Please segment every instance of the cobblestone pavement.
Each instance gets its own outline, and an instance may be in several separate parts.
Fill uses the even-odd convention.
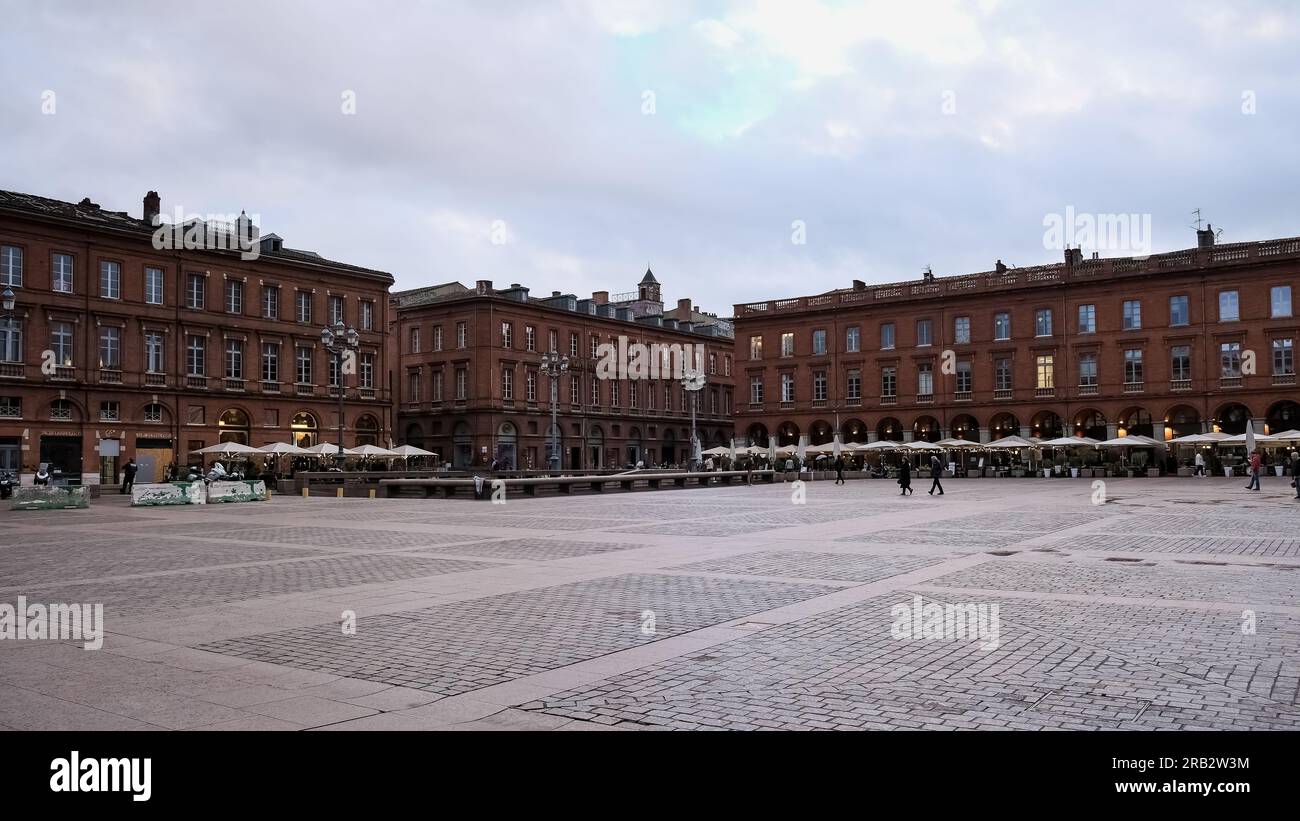
[[[898,497],[893,483],[862,480],[510,500],[505,506],[467,500],[300,499],[220,506],[133,509],[113,493],[81,511],[0,512],[0,602],[102,604],[107,632],[101,649],[85,650],[82,640],[0,639],[0,729],[876,729],[1300,729],[1300,507],[1283,480],[1266,480],[1261,494],[1246,494],[1233,479],[1108,480],[1105,504],[1093,505],[1090,480],[949,480],[944,497]]]

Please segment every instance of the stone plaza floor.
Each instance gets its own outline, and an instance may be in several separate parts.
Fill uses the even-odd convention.
[[[485,501],[274,498],[266,503],[134,509],[112,494],[79,511],[0,513],[0,602],[103,603],[106,633],[102,648],[88,651],[76,640],[0,639],[0,729],[524,729],[529,730],[762,729],[1297,729],[1300,719],[1300,507],[1285,479],[1267,477],[1261,493],[1246,492],[1241,479],[1107,479],[1103,504],[1091,480],[945,480],[947,495],[928,497],[925,479],[904,499],[891,481],[810,482],[799,505],[790,484]],[[920,635],[904,633],[919,602],[996,614],[996,640],[956,633],[956,623],[929,622]]]

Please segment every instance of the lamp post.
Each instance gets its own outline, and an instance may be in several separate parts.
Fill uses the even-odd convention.
[[[332,326],[327,326],[321,330],[321,345],[334,356],[337,363],[338,395],[338,458],[341,467],[344,456],[344,356],[345,352],[355,352],[359,346],[359,335],[355,328],[347,327],[340,318]]]
[[[698,434],[696,427],[696,416],[699,392],[706,385],[707,377],[703,370],[699,368],[685,368],[682,373],[681,382],[683,389],[689,392],[691,396],[691,458],[689,468],[691,472],[697,471],[701,458],[701,452]]]
[[[569,360],[567,355],[562,355],[552,349],[549,353],[544,353],[541,358],[540,370],[548,376],[550,380],[551,414],[551,426],[548,449],[548,464],[551,471],[559,471],[561,460],[559,442],[559,431],[557,421],[558,391],[558,384],[559,376],[569,369]]]

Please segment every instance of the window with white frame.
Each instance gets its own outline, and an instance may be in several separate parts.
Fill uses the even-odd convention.
[[[52,291],[62,293],[74,293],[74,258],[71,254],[63,253],[54,253],[52,259]]]
[[[144,294],[146,303],[156,305],[164,305],[164,275],[162,269],[154,267],[145,267],[144,272]]]
[[[99,294],[103,299],[121,299],[121,268],[120,263],[104,259],[100,264],[100,289]]]

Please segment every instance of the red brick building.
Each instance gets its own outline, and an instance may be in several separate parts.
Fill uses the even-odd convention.
[[[395,430],[399,441],[436,451],[456,467],[498,462],[517,469],[548,467],[551,380],[539,367],[542,354],[554,350],[569,357],[569,370],[557,378],[560,465],[565,470],[623,466],[643,461],[648,465],[689,462],[691,413],[688,395],[676,379],[604,379],[597,376],[597,345],[617,343],[621,335],[630,343],[703,346],[698,363],[708,380],[698,395],[697,424],[703,448],[730,443],[734,386],[730,322],[693,310],[689,300],[681,300],[675,309],[664,311],[658,282],[648,270],[635,292],[611,296],[599,291],[587,299],[557,292],[540,299],[519,284],[496,290],[490,281],[479,281],[472,289],[455,282],[395,293],[391,342],[397,417]]]
[[[278,441],[335,441],[337,433],[337,384],[341,376],[345,393],[345,444],[389,442],[391,417],[385,337],[388,324],[390,274],[328,260],[314,253],[287,248],[275,234],[256,238],[256,252],[156,247],[152,219],[162,205],[154,191],[145,197],[142,218],[105,210],[87,200],[75,204],[24,194],[0,191],[0,289],[12,289],[17,304],[11,317],[0,318],[0,468],[21,470],[27,482],[39,463],[48,462],[74,482],[115,484],[128,457],[141,462],[140,482],[160,477],[167,463],[185,463],[191,450],[228,440],[259,446]],[[355,373],[343,373],[321,344],[320,328],[338,318],[358,329],[360,341]]]
[[[1248,417],[1256,420],[1256,430],[1300,427],[1294,348],[1300,328],[1291,303],[1300,274],[1300,238],[1216,246],[1212,231],[1198,232],[1198,248],[1141,258],[1084,259],[1078,250],[1065,251],[1064,262],[1027,268],[996,267],[989,272],[869,286],[862,283],[819,295],[736,305],[737,436],[764,444],[770,434],[782,445],[831,443],[837,429],[845,442],[959,437],[983,442],[1011,434],[1042,437],[1079,434],[1103,439],[1134,432],[1161,439],[1210,430],[1243,433]]]

